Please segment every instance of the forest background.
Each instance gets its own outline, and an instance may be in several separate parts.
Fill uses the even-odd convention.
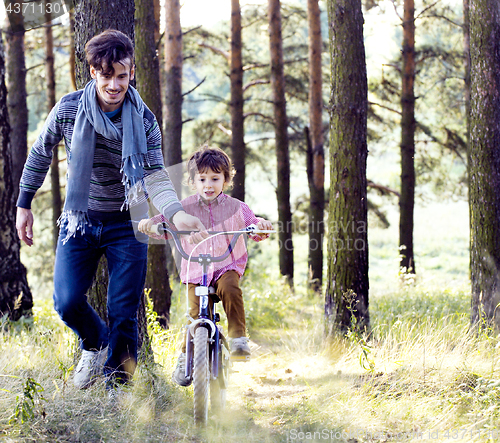
[[[400,18],[403,2],[364,2],[364,31],[369,87],[368,148],[369,214],[371,338],[357,333],[325,340],[322,326],[324,299],[308,289],[307,242],[307,215],[308,193],[303,127],[307,126],[307,37],[306,2],[282,2],[284,58],[296,61],[285,65],[291,151],[295,257],[294,293],[278,273],[277,240],[252,248],[248,275],[245,279],[250,333],[257,359],[235,372],[227,420],[215,417],[207,433],[200,435],[190,422],[189,395],[169,382],[182,315],[182,291],[174,281],[171,327],[168,331],[161,330],[149,305],[148,318],[157,367],[142,366],[127,408],[108,416],[98,388],[84,393],[74,392],[69,382],[76,342],[51,311],[51,278],[53,259],[50,184],[41,189],[35,203],[37,245],[21,251],[35,303],[33,318],[11,323],[4,319],[0,370],[4,401],[0,414],[5,438],[14,441],[239,441],[302,441],[315,432],[331,430],[330,441],[383,441],[400,433],[403,441],[419,440],[419,433],[431,441],[447,441],[456,431],[467,440],[488,441],[498,427],[496,335],[472,335],[468,329],[470,311],[468,213],[465,153],[466,128],[464,88],[462,5],[455,1],[416,4],[422,15],[417,21],[417,44],[422,58],[416,84],[418,129],[416,148],[417,193],[415,216],[415,246],[418,274],[401,273],[398,244],[399,116],[402,29]],[[198,29],[195,23],[185,26],[183,91],[193,91],[184,98],[183,152],[185,156],[205,141],[227,149],[230,145],[228,98],[227,58],[213,49],[228,50],[229,26],[225,20]],[[269,97],[269,85],[263,82],[252,95],[255,118],[246,124],[246,142],[248,147],[247,202],[259,214],[276,221],[274,131],[265,119]],[[46,117],[44,29],[26,33],[26,55],[30,146]],[[244,6],[243,14],[249,28],[243,32],[245,45],[257,60],[269,60],[269,40],[265,4]],[[70,91],[68,20],[63,16],[60,26],[54,26],[57,98]],[[324,101],[328,109],[330,79],[326,7],[322,2]],[[328,129],[328,112],[324,111],[324,127]]]

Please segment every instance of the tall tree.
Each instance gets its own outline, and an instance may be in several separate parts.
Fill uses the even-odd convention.
[[[281,7],[280,0],[269,0],[268,5],[271,69],[271,82],[273,93],[273,99],[276,155],[277,159],[277,195],[279,226],[279,239],[280,243],[279,262],[281,275],[286,276],[289,284],[293,285],[294,266],[293,259],[292,224],[290,201],[290,163],[288,129],[288,123],[286,106],[282,32],[281,27]]]
[[[483,320],[489,325],[500,326],[500,312],[497,307],[500,300],[500,283],[499,279],[500,259],[500,231],[498,227],[500,216],[500,134],[500,73],[498,69],[500,62],[500,12],[497,0],[471,0],[469,16],[470,24],[470,143],[468,153],[470,221],[470,270],[472,289],[472,320],[473,325]]]
[[[367,77],[363,36],[363,19],[361,0],[328,0],[331,62],[330,133],[330,191],[328,233],[328,277],[325,300],[325,312],[329,334],[335,329],[344,332],[354,324],[358,327],[365,328],[369,326],[368,298],[368,264],[366,166],[367,156]]]
[[[135,23],[136,40],[135,44],[136,54],[137,88],[146,104],[156,117],[160,125],[162,121],[162,104],[160,90],[160,70],[156,37],[159,27],[155,17],[155,9],[154,0],[136,0]],[[146,279],[146,288],[150,289],[149,295],[153,302],[153,306],[160,324],[164,327],[168,327],[170,312],[172,290],[170,285],[167,267],[167,254],[165,246],[160,244],[150,244],[148,248],[148,267]]]
[[[183,99],[182,90],[183,36],[180,19],[180,5],[179,0],[166,0],[165,7],[166,24],[165,37],[165,65],[166,77],[165,81],[166,91],[166,107],[164,141],[164,156],[168,166],[178,165],[182,163],[182,107]],[[170,176],[179,193],[181,189],[180,183],[183,177]]]
[[[322,91],[322,43],[320,10],[318,0],[308,0],[309,57],[309,119],[308,162],[309,166],[308,176],[310,195],[309,232],[309,255],[310,287],[316,291],[321,291],[322,285],[323,263],[324,208],[325,203],[324,190],[324,143],[322,119],[323,100]]]
[[[0,316],[6,315],[13,320],[17,320],[23,315],[30,316],[33,303],[32,295],[27,282],[26,270],[20,260],[20,241],[16,231],[15,192],[15,187],[12,177],[12,162],[11,157],[12,153],[9,144],[9,135],[10,129],[7,105],[7,92],[5,84],[5,77],[6,69],[3,42],[0,35],[0,209],[2,214],[0,228],[2,232],[0,239]]]
[[[16,200],[19,193],[19,184],[27,154],[28,109],[27,104],[26,79],[25,51],[24,44],[25,37],[24,24],[24,19],[21,12],[16,13],[13,8],[13,12],[8,13],[9,21],[9,25],[6,32],[6,48],[7,82],[8,95],[7,99],[10,121],[14,123],[11,129],[10,140],[10,144],[12,151],[12,176],[14,187],[14,193]]]
[[[470,12],[469,4],[469,0],[463,0],[463,14],[464,20],[463,24],[464,42],[464,68],[465,90],[465,105],[466,111],[467,133],[467,141],[469,144],[470,134],[470,121],[469,123],[470,115],[470,89],[471,85],[470,70],[470,31],[469,16]]]
[[[118,0],[114,2],[101,2],[97,0],[80,0],[75,7],[75,42],[76,80],[78,88],[82,88],[91,78],[88,64],[85,55],[85,44],[95,35],[107,29],[117,29],[126,34],[134,41],[134,14],[135,8],[133,0]],[[103,256],[99,264],[92,287],[88,294],[89,302],[103,319],[107,320],[106,305],[108,275],[106,261]],[[142,297],[138,315],[139,333],[139,351],[143,350],[149,346],[145,312],[145,301]],[[139,354],[144,358],[144,353]]]
[[[242,24],[240,3],[239,0],[231,0],[231,72],[230,76],[231,100],[231,143],[232,159],[236,172],[232,196],[243,201],[245,198],[245,170],[246,150],[244,138],[244,119],[243,110],[244,106],[243,89],[243,73],[242,50]]]
[[[53,44],[52,19],[51,13],[49,12],[50,8],[46,8],[45,46],[46,56],[45,64],[46,68],[47,103],[47,111],[49,114],[56,103],[56,86],[55,79],[54,56]],[[56,147],[53,152],[50,175],[51,179],[52,207],[53,235],[53,248],[56,249],[58,237],[58,229],[57,222],[61,214],[62,208],[62,200],[60,187],[59,166],[59,158],[58,147]]]
[[[403,60],[401,105],[402,109],[401,120],[401,182],[399,240],[401,255],[400,267],[408,272],[415,273],[415,266],[413,242],[415,190],[415,130],[416,126],[415,113],[415,95],[414,91],[415,75],[415,9],[414,0],[404,0],[403,33],[403,45],[402,52]]]

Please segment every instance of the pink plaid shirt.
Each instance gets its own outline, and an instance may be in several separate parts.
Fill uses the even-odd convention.
[[[222,193],[208,205],[198,194],[193,195],[182,200],[181,203],[186,213],[197,217],[209,231],[230,231],[243,229],[262,220],[261,218],[256,217],[252,210],[245,203]],[[241,277],[245,270],[248,258],[246,246],[246,235],[241,235],[238,240],[230,256],[224,261],[211,264],[208,269],[208,283],[217,281],[226,271],[235,270]],[[202,242],[197,245],[189,244],[186,237],[182,237],[182,246],[188,255],[195,249],[193,256],[210,253],[214,257],[225,254],[233,235],[217,235]],[[183,283],[201,284],[202,267],[194,262],[190,262],[188,275],[188,264],[187,260],[182,260],[180,277]],[[153,217],[154,222],[164,221],[161,215]],[[260,241],[260,237],[254,237],[254,241]]]

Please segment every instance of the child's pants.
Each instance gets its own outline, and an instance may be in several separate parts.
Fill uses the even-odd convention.
[[[213,286],[216,294],[220,299],[227,317],[228,325],[228,337],[235,338],[246,336],[245,313],[242,292],[239,283],[240,277],[237,272],[232,270],[226,272],[217,280]],[[198,285],[189,283],[189,302],[190,308],[189,315],[194,319],[198,319],[199,309],[199,297],[195,295],[195,289]],[[186,352],[186,343],[184,339],[182,348],[182,352]]]

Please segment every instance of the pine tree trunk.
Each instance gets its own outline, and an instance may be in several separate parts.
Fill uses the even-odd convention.
[[[47,102],[47,111],[49,114],[56,103],[56,93],[55,74],[54,63],[53,36],[51,24],[52,19],[51,14],[46,12],[46,22],[48,26],[45,29],[46,68]],[[53,248],[56,249],[59,232],[57,222],[61,214],[62,208],[62,200],[60,188],[59,165],[59,155],[58,151],[59,145],[53,151],[53,155],[50,174],[51,178],[52,208],[52,212]]]
[[[241,12],[239,0],[231,0],[231,72],[230,76],[231,90],[231,125],[232,137],[231,141],[232,159],[236,174],[234,180],[234,186],[232,192],[232,196],[240,200],[244,201],[245,197],[245,172],[246,149],[244,138],[244,121],[243,110],[244,106],[243,91],[243,74],[242,51],[242,35]]]
[[[400,208],[400,237],[399,242],[401,258],[400,267],[410,273],[416,273],[413,244],[415,188],[415,168],[414,164],[415,148],[415,97],[414,93],[415,71],[415,14],[414,0],[404,0],[403,45],[402,97],[401,102],[402,106],[401,127],[401,185]]]
[[[146,104],[157,118],[158,124],[162,123],[162,104],[160,90],[160,68],[156,48],[156,35],[159,27],[155,17],[155,9],[154,0],[136,0],[135,26],[136,30],[136,42],[135,46],[136,54],[137,89]],[[146,288],[150,289],[149,297],[153,300],[153,306],[159,322],[164,328],[168,327],[170,315],[171,297],[172,292],[167,269],[167,255],[165,245],[159,244],[149,244],[148,249],[148,267],[146,279]]]
[[[8,94],[7,98],[9,117],[11,124],[10,141],[10,145],[12,152],[12,177],[14,188],[14,197],[16,201],[19,194],[19,184],[28,150],[27,142],[28,120],[26,81],[25,50],[24,46],[25,32],[21,31],[12,32],[12,26],[8,26],[6,33],[6,54],[7,76],[7,84]],[[15,24],[15,29],[23,29],[24,20],[22,14],[11,13],[9,16],[10,23]]]
[[[309,256],[310,288],[317,292],[321,292],[323,275],[323,246],[324,224],[324,207],[325,203],[324,188],[324,153],[322,115],[323,104],[322,89],[322,44],[320,11],[318,0],[308,0],[309,58],[309,124],[308,151],[311,159],[308,177],[310,196],[310,208],[308,229],[309,233]]]
[[[180,7],[179,0],[166,0],[166,26],[165,37],[166,107],[164,139],[164,157],[168,166],[178,165],[182,163],[182,104],[183,100],[182,91],[182,73],[183,51],[182,46],[183,42],[182,37],[182,31],[180,21]],[[182,176],[171,176],[171,179],[176,189],[180,193]]]
[[[367,137],[367,78],[363,37],[363,18],[360,0],[328,0],[331,61],[330,136],[330,170],[331,174],[328,231],[328,269],[325,302],[325,311],[328,333],[338,330],[345,333],[349,327],[369,328],[368,292],[367,190],[366,185]]]
[[[283,46],[281,28],[281,19],[280,0],[268,0],[268,7],[271,66],[271,82],[273,93],[274,117],[277,163],[277,195],[279,226],[279,238],[280,246],[279,255],[280,273],[287,278],[289,285],[293,286],[294,265],[293,260],[292,221],[290,202],[290,166],[288,128],[288,122],[286,109],[285,84],[283,58]]]
[[[69,63],[70,77],[71,83],[73,90],[77,90],[76,79],[76,71],[75,48],[75,29],[74,12],[74,8],[69,11]]]
[[[470,16],[469,0],[463,0],[463,11],[464,21],[463,25],[464,39],[464,68],[465,90],[465,106],[466,110],[467,132],[467,140],[469,145],[470,135],[470,89],[471,85],[470,72],[470,31],[469,14]]]
[[[84,47],[88,40],[107,29],[117,29],[126,34],[134,41],[134,14],[135,8],[133,0],[122,0],[111,2],[101,2],[97,0],[80,0],[75,6],[75,44],[76,74],[77,87],[82,89],[91,78],[88,64],[86,60]],[[102,257],[95,275],[94,283],[88,293],[88,300],[92,307],[100,314],[102,318],[106,320],[106,298],[108,279],[106,258]],[[142,297],[138,315],[139,337],[138,347],[139,351],[139,358],[143,359],[150,354],[150,345],[146,327],[145,312],[145,297]]]
[[[12,167],[11,152],[9,144],[9,133],[10,129],[7,105],[7,92],[5,84],[5,76],[6,70],[3,43],[0,37],[0,208],[2,215],[0,219],[0,227],[2,234],[0,238],[0,317],[6,316],[12,320],[17,320],[22,316],[30,316],[33,303],[32,295],[27,282],[26,270],[20,260],[20,243],[15,226],[16,220],[16,210],[14,194],[14,186],[12,178]]]
[[[470,228],[471,241],[470,260],[472,292],[472,304],[471,323],[475,324],[500,327],[500,312],[497,307],[500,300],[500,283],[499,279],[500,259],[500,231],[498,227],[500,216],[500,77],[500,13],[497,0],[476,0],[470,8],[470,78],[471,82],[470,97],[470,141],[468,153],[469,180]]]

